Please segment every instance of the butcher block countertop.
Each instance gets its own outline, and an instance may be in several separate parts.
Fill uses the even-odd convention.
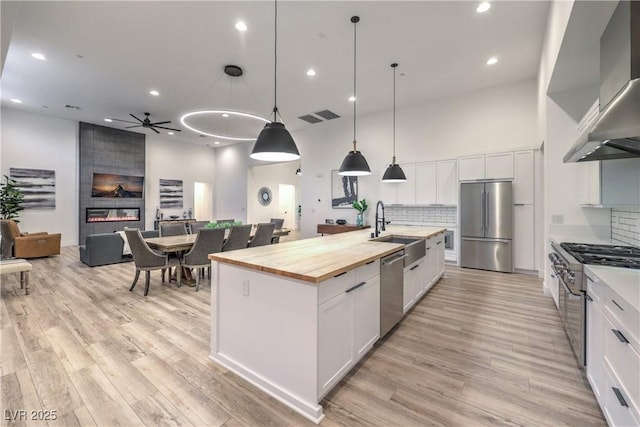
[[[370,241],[371,229],[337,234],[234,251],[209,254],[209,260],[231,264],[317,284],[336,275],[353,269],[402,249],[404,244]],[[395,236],[425,239],[443,232],[446,228],[434,227],[402,226],[389,225],[379,236]]]

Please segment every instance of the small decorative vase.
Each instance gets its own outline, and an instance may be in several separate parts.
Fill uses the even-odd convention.
[[[363,226],[364,224],[363,218],[363,214],[362,212],[358,212],[356,218],[356,225],[359,226]]]

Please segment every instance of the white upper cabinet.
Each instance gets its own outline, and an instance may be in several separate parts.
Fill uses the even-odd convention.
[[[482,155],[466,156],[459,157],[458,162],[459,166],[459,180],[464,181],[488,179],[512,179],[514,176],[514,156],[513,152],[508,152],[504,153],[499,153]]]
[[[467,156],[459,157],[458,161],[459,169],[459,181],[480,180],[485,178],[485,155],[478,155],[476,156]]]
[[[439,186],[437,170],[437,162],[427,162],[425,163],[419,163],[415,165],[416,188],[416,204],[421,205],[438,204],[437,198],[438,194],[437,190]]]
[[[485,158],[485,179],[510,179],[514,178],[514,152],[506,152],[508,153],[487,154]]]
[[[406,176],[407,180],[406,182],[393,184],[385,183],[381,183],[384,185],[395,185],[397,194],[396,203],[399,204],[416,204],[416,164],[402,164],[400,165]]]
[[[519,151],[514,153],[514,157],[515,171],[513,183],[513,200],[515,205],[527,205],[534,204],[534,150],[527,150],[525,151]]]
[[[437,162],[437,176],[436,180],[437,186],[437,203],[447,205],[457,205],[458,201],[458,181],[457,162],[456,158],[451,160],[443,160]]]

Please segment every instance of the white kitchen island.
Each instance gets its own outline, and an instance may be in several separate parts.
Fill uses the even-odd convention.
[[[323,410],[319,402],[373,346],[380,334],[380,258],[402,249],[402,244],[370,241],[370,230],[365,230],[209,255],[212,262],[211,317],[211,358],[316,423],[323,419]],[[444,227],[389,227],[385,234],[423,239],[444,233]],[[442,268],[430,269],[442,273]]]

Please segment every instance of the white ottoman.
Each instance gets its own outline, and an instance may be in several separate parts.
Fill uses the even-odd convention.
[[[32,269],[32,265],[24,259],[14,259],[10,260],[4,260],[0,261],[0,275],[20,272],[20,279],[21,289],[25,289],[25,294],[28,295],[29,293],[29,273]]]

